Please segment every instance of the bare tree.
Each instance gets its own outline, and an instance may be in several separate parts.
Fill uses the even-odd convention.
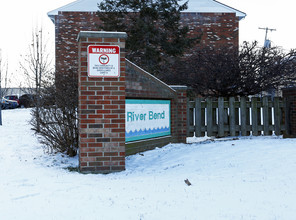
[[[24,55],[22,61],[20,64],[21,69],[27,79],[27,87],[35,89],[36,101],[36,109],[34,117],[36,117],[37,121],[37,131],[39,128],[39,109],[41,105],[40,99],[42,91],[42,87],[46,84],[48,80],[48,76],[51,71],[51,61],[50,56],[47,49],[47,44],[44,38],[43,31],[42,27],[36,27],[32,32],[32,41],[28,49],[28,54]]]
[[[12,81],[9,78],[8,71],[9,73],[8,68],[9,70],[8,65],[8,61],[4,62],[3,61],[1,53],[1,48],[0,50],[0,81],[1,93],[2,91],[1,97],[6,95],[8,91],[8,84]]]
[[[2,52],[0,48],[0,100],[2,100],[2,97],[6,95],[8,89],[7,86],[9,81],[8,76],[8,63],[9,62],[3,63],[2,56]],[[0,104],[0,125],[2,125],[2,109],[1,105],[3,104]],[[3,83],[4,85],[2,88]]]
[[[54,73],[50,67],[50,56],[44,38],[42,28],[36,28],[32,35],[32,42],[29,48],[29,53],[23,57],[23,61],[20,65],[22,70],[27,78],[27,86],[34,88],[36,95],[36,107],[32,109],[32,118],[30,122],[32,129],[37,134],[39,142],[43,144],[43,146],[53,152],[60,152],[68,154],[70,156],[76,156],[78,149],[78,122],[77,117],[78,95],[78,73],[70,70],[59,73]]]

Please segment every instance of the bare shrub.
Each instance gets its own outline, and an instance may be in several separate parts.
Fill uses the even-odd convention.
[[[55,84],[48,85],[46,88],[42,89],[40,100],[41,104],[39,108],[34,108],[32,111],[32,117],[31,124],[38,137],[39,141],[52,152],[60,152],[65,153],[70,156],[76,156],[78,149],[78,118],[77,114],[78,100],[78,92],[77,73],[70,71],[68,73],[56,74]]]
[[[288,85],[295,84],[296,76],[296,50],[285,52],[281,49],[277,47],[269,48],[258,47],[257,42],[249,43],[245,42],[240,48],[231,48],[227,46],[218,48],[204,48],[197,51],[192,55],[182,59],[174,64],[168,72],[161,78],[166,82],[172,84],[184,84],[194,89],[197,94],[205,96],[237,96],[254,95],[263,92],[275,90]]]

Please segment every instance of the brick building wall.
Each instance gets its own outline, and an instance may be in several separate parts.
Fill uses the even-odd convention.
[[[78,50],[77,37],[80,31],[97,31],[99,22],[98,16],[93,12],[59,12],[57,16],[55,16],[55,48],[56,58],[55,56],[56,64],[56,69],[57,73],[66,71],[71,68],[74,72],[78,70]]]
[[[77,38],[79,31],[97,31],[100,21],[95,12],[60,12],[55,17],[55,31],[56,53],[56,68],[57,72],[61,72],[66,71],[70,68],[77,72],[78,64],[78,59],[77,55],[78,53]],[[236,17],[235,13],[197,13],[188,12],[182,13],[181,20],[181,24],[188,25],[190,29],[190,35],[193,37],[201,36],[201,42],[197,45],[195,49],[206,46],[219,46],[223,45],[238,46],[239,39],[238,38],[238,32],[239,24],[238,17]]]
[[[212,47],[226,46],[224,45],[238,47],[239,41],[238,33],[239,31],[239,20],[235,13],[182,13],[181,20],[181,25],[188,25],[189,29],[189,33],[191,37],[201,36],[200,46],[199,44],[197,47],[209,46]]]

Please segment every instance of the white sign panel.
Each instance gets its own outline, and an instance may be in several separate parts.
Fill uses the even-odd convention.
[[[171,135],[170,124],[170,100],[146,100],[126,99],[126,115],[125,119],[126,123],[126,142],[134,141],[139,140],[157,137]]]
[[[120,75],[120,48],[119,46],[109,45],[91,45],[89,46],[88,47],[88,76],[91,77],[119,77]]]

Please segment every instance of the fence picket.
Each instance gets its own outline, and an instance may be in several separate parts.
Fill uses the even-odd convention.
[[[201,98],[196,98],[195,101],[195,136],[197,137],[201,137],[202,135],[201,129],[202,127],[202,115],[201,102]]]
[[[235,136],[236,132],[235,125],[235,99],[234,97],[230,97],[229,100],[229,124],[230,136]]]
[[[206,109],[202,106],[201,113],[201,123],[202,129],[201,127],[202,131],[201,135],[204,136],[205,136],[206,132],[205,134],[206,128]],[[202,105],[202,103],[200,104]]]
[[[279,97],[275,97],[274,100],[274,125],[275,135],[280,135],[281,133],[280,129],[281,125],[280,127],[281,120],[280,105]]]
[[[247,136],[247,110],[246,101],[246,97],[241,97],[240,103],[241,125],[241,135],[243,136]]]
[[[251,100],[251,106],[252,122],[252,135],[256,136],[260,135],[258,133],[258,117],[257,112],[258,114],[257,107],[257,99],[256,97],[252,97]]]
[[[240,133],[239,124],[239,113],[240,115],[239,110],[239,103],[236,108],[236,103],[238,103],[238,101],[235,101],[235,124],[238,126],[234,126],[238,128],[235,128],[235,134],[237,137]]]
[[[264,135],[268,135],[270,134],[269,131],[269,112],[268,101],[268,97],[263,97],[263,123]]]
[[[218,136],[220,137],[224,137],[224,99],[223,97],[219,97],[218,100]]]
[[[211,99],[210,97],[206,99],[206,106],[207,124],[206,126],[207,130],[207,136],[213,136],[213,112],[212,97]]]

